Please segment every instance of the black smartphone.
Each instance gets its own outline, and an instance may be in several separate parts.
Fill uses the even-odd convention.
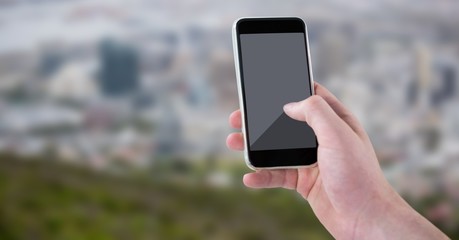
[[[310,61],[307,31],[306,25],[302,19],[295,17],[271,17],[267,18],[242,18],[235,21],[233,27],[233,45],[240,107],[242,118],[242,130],[244,134],[245,148],[244,156],[247,164],[251,169],[282,168],[293,168],[313,166],[317,161],[317,139],[312,129],[304,122],[293,120],[283,112],[283,106],[288,103],[303,100],[314,94],[313,81]]]

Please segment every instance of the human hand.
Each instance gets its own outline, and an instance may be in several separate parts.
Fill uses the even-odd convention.
[[[317,82],[314,86],[316,95],[310,97],[300,102],[284,105],[284,112],[293,119],[306,122],[315,131],[318,142],[318,162],[317,167],[307,168],[272,170],[262,170],[246,174],[243,179],[245,185],[252,188],[275,188],[279,187],[295,190],[309,202],[314,212],[320,221],[335,238],[344,239],[374,239],[387,238],[394,239],[415,237],[419,239],[448,238],[429,222],[411,208],[393,189],[386,180],[381,170],[375,153],[369,138],[362,126],[349,110],[332,94]],[[243,133],[231,133],[227,139],[228,147],[235,150],[244,150]],[[230,125],[234,128],[241,129],[241,114],[238,109],[230,115]]]

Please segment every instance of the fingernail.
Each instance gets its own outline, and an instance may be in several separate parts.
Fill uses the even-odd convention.
[[[297,102],[290,102],[292,103],[285,104],[283,108],[285,110],[289,110],[293,108],[297,105]]]

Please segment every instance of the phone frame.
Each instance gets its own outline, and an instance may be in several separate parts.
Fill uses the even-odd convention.
[[[233,52],[235,64],[239,102],[242,120],[242,130],[244,138],[244,158],[248,167],[254,170],[267,169],[305,168],[312,167],[317,165],[317,151],[318,145],[314,148],[286,149],[254,151],[249,150],[250,146],[248,139],[248,131],[246,131],[247,117],[246,119],[245,94],[243,84],[241,51],[240,40],[239,36],[241,31],[247,34],[266,33],[277,33],[300,32],[304,33],[308,67],[311,95],[314,95],[314,83],[311,64],[307,27],[304,21],[298,17],[244,17],[238,19],[233,23],[232,32]],[[241,28],[240,25],[246,22],[251,22],[257,27]],[[295,23],[297,25],[288,25],[287,22]],[[300,27],[302,31],[297,31]],[[277,159],[283,159],[281,162]]]

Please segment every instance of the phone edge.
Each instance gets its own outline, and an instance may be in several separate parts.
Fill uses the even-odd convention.
[[[251,163],[249,159],[248,153],[248,149],[246,136],[247,136],[246,132],[245,121],[245,106],[243,102],[242,93],[242,86],[240,74],[239,51],[239,44],[237,38],[237,25],[240,20],[246,19],[244,16],[235,20],[232,27],[232,34],[233,52],[234,62],[236,74],[237,85],[239,104],[239,108],[241,112],[241,130],[243,134],[244,146],[244,159],[246,164],[250,169],[255,170],[260,169],[255,167]]]
[[[312,65],[310,55],[309,40],[307,26],[306,22],[301,18],[297,16],[278,16],[274,17],[268,16],[261,16],[257,17],[242,17],[237,19],[233,22],[232,31],[232,41],[234,62],[236,75],[238,95],[239,102],[239,106],[241,113],[242,126],[241,129],[243,134],[244,144],[244,159],[246,164],[250,169],[255,170],[282,169],[286,169],[309,168],[317,166],[317,159],[315,163],[308,165],[282,166],[274,167],[264,167],[260,168],[252,165],[249,159],[247,141],[246,137],[245,116],[245,106],[243,102],[242,91],[242,84],[240,76],[239,51],[239,43],[237,40],[237,26],[238,22],[245,19],[268,18],[297,18],[303,22],[305,29],[305,34],[306,46],[308,65],[311,92],[311,96],[315,95],[314,78],[313,80]]]

